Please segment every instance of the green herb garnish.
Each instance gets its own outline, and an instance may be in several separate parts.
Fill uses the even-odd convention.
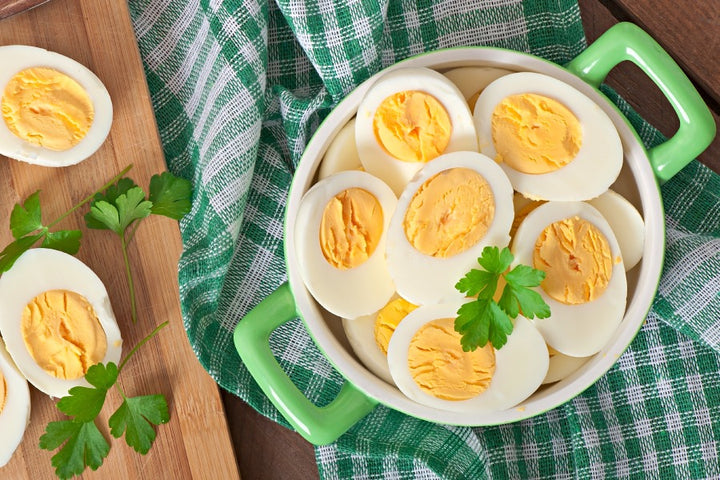
[[[129,171],[132,166],[128,166],[97,191],[82,200],[55,220],[46,225],[42,221],[42,211],[39,197],[40,191],[33,192],[22,204],[16,204],[11,213],[10,220],[10,229],[15,240],[6,246],[0,253],[0,273],[9,270],[21,255],[42,240],[41,246],[62,251],[73,255],[79,251],[82,234],[81,230],[60,230],[54,231],[50,230],[76,210],[94,199],[96,195],[115,183]]]
[[[59,479],[68,479],[75,475],[79,475],[88,467],[95,471],[109,454],[110,446],[97,427],[95,420],[103,408],[108,390],[115,385],[123,399],[122,404],[109,419],[110,434],[119,439],[124,433],[126,443],[141,454],[147,454],[157,435],[153,426],[169,422],[169,409],[164,395],[149,395],[134,397],[127,397],[117,382],[119,376],[126,363],[140,347],[169,323],[165,321],[146,337],[117,365],[112,362],[91,366],[84,377],[92,387],[77,386],[69,389],[69,395],[60,399],[56,406],[62,412],[73,419],[50,422],[39,442],[40,448],[50,451],[63,447],[53,456],[51,462]]]
[[[192,187],[189,181],[175,176],[168,172],[151,177],[149,198],[145,197],[145,192],[129,178],[123,178],[95,195],[89,212],[84,216],[88,228],[114,231],[120,238],[130,296],[132,321],[137,322],[137,313],[134,284],[128,254],[128,247],[141,221],[153,213],[178,220],[190,211]]]
[[[488,247],[484,248],[478,263],[484,270],[472,269],[454,287],[468,296],[477,296],[476,300],[463,304],[458,311],[458,316],[455,321],[455,330],[462,335],[461,342],[464,351],[473,351],[477,348],[485,346],[489,340],[495,349],[500,349],[507,341],[507,337],[513,330],[512,320],[520,313],[527,318],[548,318],[551,310],[539,294],[530,288],[539,286],[545,276],[545,272],[525,265],[518,265],[507,272],[514,258],[509,248]],[[499,280],[502,275],[506,283],[499,301],[494,300]]]

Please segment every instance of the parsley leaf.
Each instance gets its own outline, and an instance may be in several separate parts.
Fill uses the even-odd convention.
[[[81,422],[74,420],[63,420],[49,423],[44,434],[40,438],[39,448],[51,451],[57,448],[64,443],[63,447],[53,456],[51,462],[59,479],[68,479],[83,472],[87,466],[94,470],[100,467],[109,453],[110,446],[93,421]]]
[[[97,364],[90,367],[86,373],[85,378],[94,388],[79,386],[74,387],[69,390],[69,396],[61,398],[57,404],[58,409],[69,416],[74,416],[76,421],[86,422],[94,419],[100,412],[104,403],[107,391],[115,384],[118,376],[118,367],[110,361],[107,365]]]
[[[131,302],[131,315],[133,323],[137,321],[137,311],[134,284],[128,254],[128,246],[134,235],[140,221],[152,214],[167,216],[174,219],[179,219],[190,210],[191,188],[190,182],[175,176],[168,171],[160,175],[154,175],[150,182],[150,198],[146,199],[144,191],[131,180],[124,178],[95,196],[89,212],[85,215],[86,227],[94,229],[114,231],[120,238]]]
[[[58,250],[74,255],[79,250],[82,234],[80,230],[68,230],[50,231],[50,229],[60,222],[70,214],[93,199],[98,192],[95,192],[81,201],[59,217],[47,225],[42,223],[42,212],[39,195],[41,191],[36,191],[21,203],[16,204],[10,215],[10,229],[15,240],[6,246],[0,253],[0,274],[10,269],[18,258],[26,251],[34,246],[37,242],[42,241],[41,246]],[[99,191],[106,189],[120,179],[131,168],[128,166],[108,183],[102,187]]]
[[[513,326],[512,320],[520,313],[527,318],[548,318],[551,310],[539,293],[531,289],[540,285],[545,276],[544,272],[525,265],[518,265],[508,272],[514,258],[509,248],[485,247],[477,263],[485,270],[473,269],[457,282],[455,288],[468,296],[478,296],[475,300],[464,304],[459,308],[455,324],[455,330],[462,335],[461,340],[463,350],[472,351],[490,342],[495,349],[499,349],[506,344],[508,335],[512,334]],[[494,299],[501,276],[506,282],[498,302]]]
[[[79,251],[82,234],[81,230],[61,230],[63,231],[52,232],[48,232],[43,240],[42,247],[58,250],[74,255]]]
[[[92,387],[79,386],[71,388],[68,396],[61,398],[57,405],[58,409],[74,419],[51,422],[46,426],[45,433],[40,437],[39,448],[51,451],[63,445],[61,449],[52,458],[52,463],[59,478],[66,479],[82,473],[87,466],[94,470],[100,467],[109,453],[110,445],[97,428],[95,421],[103,407],[109,389],[116,386],[124,400],[122,404],[109,420],[112,435],[117,439],[126,431],[126,442],[137,451],[143,454],[147,453],[155,440],[156,434],[153,425],[169,422],[169,413],[167,403],[163,395],[151,395],[128,398],[120,388],[117,382],[123,367],[141,346],[157,334],[169,322],[164,322],[136,345],[118,366],[113,363],[92,365],[84,377]]]
[[[125,433],[126,443],[141,454],[146,454],[149,450],[156,437],[156,433],[151,425],[159,425],[169,422],[168,406],[165,397],[161,395],[147,395],[131,398],[125,398],[119,409],[110,417],[109,422],[111,433],[115,438],[119,438]]]
[[[16,204],[11,213],[10,220],[10,225],[12,234],[15,239],[19,239],[24,236],[37,230],[43,228],[41,217],[41,208],[39,200],[39,191],[36,191],[27,198],[23,204]]]
[[[179,220],[191,210],[191,202],[192,186],[190,182],[182,178],[176,177],[168,172],[163,172],[162,174],[152,176],[150,183],[150,192],[149,199],[152,203],[152,213]]]

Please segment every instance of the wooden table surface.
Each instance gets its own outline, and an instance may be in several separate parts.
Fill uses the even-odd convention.
[[[646,30],[663,46],[688,74],[715,115],[716,123],[720,124],[720,11],[717,0],[685,1],[680,8],[676,2],[665,0],[579,0],[582,20],[589,43],[618,21],[632,21]],[[241,400],[223,391],[223,398],[242,478],[246,480],[272,480],[313,479],[319,476],[312,446],[300,436],[264,418]],[[611,72],[608,83],[626,99],[646,119],[666,135],[672,135],[678,126],[678,120],[670,105],[657,89],[636,66],[624,63]],[[720,174],[720,139],[716,138],[712,144],[698,159]]]

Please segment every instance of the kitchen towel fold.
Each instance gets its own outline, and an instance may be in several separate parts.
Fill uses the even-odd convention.
[[[250,377],[233,348],[232,331],[242,316],[286,279],[282,247],[284,204],[295,167],[309,138],[326,114],[354,87],[385,66],[417,53],[450,46],[489,45],[529,52],[563,64],[581,52],[586,45],[576,1],[376,1],[322,2],[306,0],[194,0],[180,3],[166,0],[129,0],[169,169],[195,182],[193,210],[181,223],[184,248],[179,267],[179,283],[185,326],[197,357],[222,387],[243,398],[264,415],[287,425]],[[485,428],[450,427],[421,421],[380,406],[335,443],[315,449],[322,478],[701,478],[720,477],[720,252],[720,177],[694,161],[661,189],[667,213],[667,250],[665,268],[657,299],[641,331],[617,364],[592,387],[570,402],[543,415],[510,425]],[[299,319],[276,330],[270,343],[282,366],[311,400],[323,406],[335,397],[343,380],[317,349]],[[648,146],[662,138],[610,91],[606,91],[627,114]]]

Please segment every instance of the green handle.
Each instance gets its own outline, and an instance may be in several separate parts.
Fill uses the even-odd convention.
[[[619,23],[609,29],[582,53],[565,67],[597,89],[612,69],[622,61],[629,60],[642,69],[658,87],[669,101],[679,118],[680,124],[678,131],[667,141],[650,149],[648,154],[651,165],[660,183],[667,181],[708,147],[715,135],[716,126],[710,111],[689,79],[677,64],[662,47],[645,32],[634,24],[628,23]]]
[[[241,320],[234,331],[234,340],[235,346],[243,362],[262,390],[288,421],[305,439],[316,445],[330,444],[378,405],[376,401],[368,397],[346,380],[336,398],[328,406],[318,407],[308,400],[302,392],[295,386],[274,357],[269,345],[269,339],[271,332],[281,325],[297,316],[296,306],[288,283],[284,283],[260,303]]]

